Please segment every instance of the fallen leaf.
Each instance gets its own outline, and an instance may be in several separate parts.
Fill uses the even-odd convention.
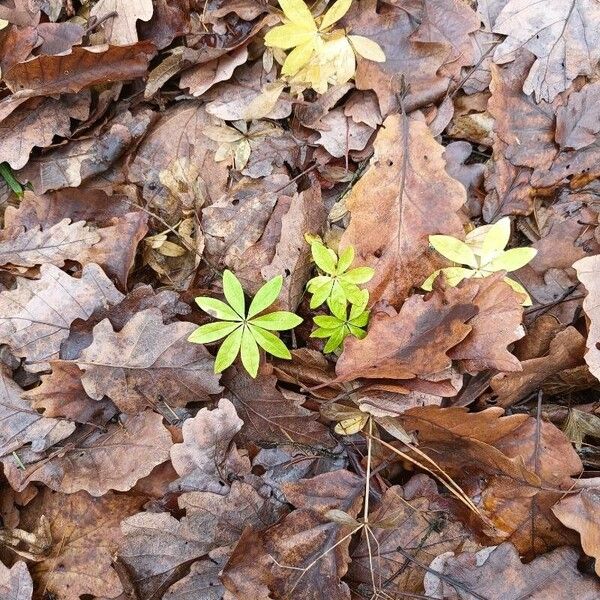
[[[534,94],[538,102],[542,100],[551,101],[571,83],[578,75],[591,75],[600,58],[600,38],[598,33],[600,22],[600,8],[592,0],[573,0],[567,3],[555,1],[541,4],[531,3],[527,0],[511,0],[501,11],[495,22],[494,32],[508,36],[494,51],[494,61],[500,63],[513,60],[515,51],[524,48],[535,55],[536,59],[529,71],[522,90],[528,95]]]
[[[596,142],[597,136],[600,131],[600,83],[591,83],[578,92],[573,93],[569,98],[566,106],[560,106],[557,111],[555,140],[561,148],[579,150]]]
[[[463,231],[457,212],[467,199],[464,187],[446,173],[442,146],[435,141],[425,124],[395,114],[386,119],[374,142],[375,152],[369,167],[346,198],[346,203],[351,215],[350,223],[341,240],[341,248],[352,245],[356,252],[356,265],[373,267],[375,275],[366,286],[370,293],[370,301],[385,300],[397,307],[405,300],[411,288],[420,286],[426,278],[440,266],[440,260],[429,248],[428,235],[441,234],[463,237]],[[378,198],[375,206],[363,200],[370,195]]]
[[[225,591],[220,581],[219,576],[223,564],[216,562],[213,557],[209,557],[208,559],[196,562],[191,565],[189,574],[171,586],[167,591],[163,597],[164,600],[188,600],[191,598],[202,598],[202,600],[222,600]]]
[[[103,429],[96,429],[78,439],[77,433],[72,440],[64,441],[64,448],[51,449],[48,454],[22,452],[21,459],[26,468],[22,468],[10,457],[3,459],[6,477],[14,488],[21,491],[33,481],[41,482],[53,490],[70,494],[83,490],[94,496],[104,496],[109,490],[128,491],[143,477],[149,474],[155,466],[168,460],[172,437],[162,423],[162,415],[147,411],[131,416],[122,416],[118,424],[111,424]]]
[[[16,355],[25,358],[27,367],[34,371],[47,369],[47,362],[59,358],[60,343],[68,337],[70,324],[77,318],[86,319],[97,309],[119,302],[123,297],[97,265],[90,263],[84,267],[79,279],[70,276],[53,265],[42,265],[40,269],[40,279],[31,281],[19,278],[16,289],[0,292],[0,313],[2,317],[0,324],[0,341],[7,344]]]
[[[573,595],[584,600],[593,600],[600,592],[600,583],[592,577],[580,573],[577,567],[578,552],[572,548],[560,548],[538,557],[528,564],[523,564],[515,547],[508,542],[495,547],[486,548],[477,552],[467,552],[456,555],[449,553],[441,555],[431,563],[430,567],[433,571],[426,574],[426,594],[450,600],[465,600],[470,597],[486,598],[490,600],[528,598],[535,600],[568,597]]]
[[[555,505],[552,510],[558,519],[566,526],[577,531],[580,535],[582,548],[587,555],[596,558],[596,573],[600,575],[600,525],[598,521],[600,497],[599,489],[590,488],[581,490],[580,494],[567,496]]]
[[[33,593],[33,583],[26,564],[21,561],[17,561],[10,569],[0,562],[0,590],[3,600],[31,600]]]
[[[305,397],[293,392],[282,393],[276,386],[277,379],[273,376],[261,375],[255,379],[250,378],[245,371],[239,369],[234,365],[223,376],[224,394],[229,397],[243,422],[239,436],[240,440],[251,441],[260,446],[271,443],[291,444],[303,444],[313,447],[331,447],[334,442],[327,428],[316,420],[319,415],[302,407]]]
[[[193,323],[183,322],[164,324],[159,309],[147,309],[135,314],[119,332],[115,332],[109,320],[105,319],[93,328],[93,343],[83,350],[75,362],[84,372],[82,383],[87,395],[99,401],[106,395],[124,412],[134,413],[154,405],[161,400],[172,406],[184,406],[191,401],[206,401],[210,395],[220,392],[219,377],[213,373],[214,359],[201,344],[188,344],[187,338],[196,327]]]
[[[153,14],[152,0],[100,0],[91,8],[90,17],[95,18],[99,21],[104,20],[102,27],[106,43],[118,46],[135,44],[138,40],[136,25],[137,20],[146,21],[150,20]],[[104,18],[112,12],[117,13],[108,19]]]

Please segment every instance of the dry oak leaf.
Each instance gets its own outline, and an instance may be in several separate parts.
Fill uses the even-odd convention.
[[[393,115],[386,119],[374,142],[374,154],[369,167],[353,188],[346,200],[346,205],[350,212],[350,223],[341,240],[341,248],[351,245],[356,249],[356,265],[373,267],[375,275],[366,286],[370,293],[371,302],[384,299],[397,308],[405,300],[412,288],[420,286],[431,273],[442,266],[440,257],[429,249],[428,235],[443,234],[461,238],[464,234],[460,219],[457,212],[466,201],[466,192],[464,186],[447,174],[443,157],[444,148],[434,139],[426,124],[400,115]]]
[[[136,79],[146,75],[149,62],[156,52],[155,46],[147,41],[127,46],[108,46],[74,47],[69,54],[55,56],[41,55],[23,63],[17,64],[3,75],[3,80],[12,92],[20,98],[36,96],[56,95],[64,93],[76,93],[91,86]]]
[[[524,415],[503,416],[503,409],[491,408],[478,413],[468,413],[462,408],[441,408],[429,406],[410,409],[399,418],[406,431],[416,432],[420,448],[432,457],[474,498],[483,515],[491,521],[495,529],[487,532],[487,536],[497,542],[510,541],[524,554],[532,556],[558,546],[575,543],[573,534],[561,524],[551,511],[552,507],[573,485],[572,477],[582,472],[582,463],[567,437],[552,424]],[[481,520],[474,519],[471,526],[481,529]]]
[[[399,0],[378,6],[376,0],[362,0],[354,3],[344,21],[354,34],[365,36],[379,44],[385,53],[386,62],[380,63],[359,59],[355,79],[358,90],[374,90],[378,97],[381,113],[385,116],[397,110],[399,83],[405,77],[408,91],[404,102],[407,112],[437,101],[445,94],[453,81],[459,82],[461,69],[476,62],[476,53],[470,35],[479,29],[481,21],[473,9],[458,0]]]
[[[247,528],[243,533],[222,573],[222,581],[232,598],[280,598],[295,597],[310,600],[349,600],[350,594],[348,586],[340,580],[345,575],[349,560],[348,549],[352,527],[329,520],[327,513],[331,510],[342,510],[355,519],[361,507],[364,482],[361,478],[345,470],[337,470],[283,486],[287,499],[297,509],[273,526],[263,531]]]
[[[583,308],[589,320],[589,324],[587,342],[587,350],[585,354],[585,360],[589,367],[592,374],[598,379],[600,379],[600,349],[598,345],[600,341],[600,313],[599,309],[600,291],[599,279],[600,271],[600,255],[596,255],[583,258],[574,263],[573,267],[576,269],[578,278],[585,287],[587,291],[587,295],[583,302]]]
[[[587,555],[595,558],[595,572],[600,575],[600,489],[591,488],[582,490],[579,494],[566,497],[556,504],[552,509],[557,518],[566,526],[577,531],[580,535],[582,548]]]
[[[28,230],[21,228],[10,228],[0,232],[0,266],[9,265],[20,267],[33,267],[37,265],[51,264],[61,268],[67,259],[79,262],[80,257],[101,239],[97,231],[92,230],[82,221],[71,223],[70,219],[66,218],[45,230],[38,226]]]
[[[90,17],[94,17],[99,21],[111,13],[116,12],[117,14],[105,20],[102,24],[102,29],[107,43],[118,46],[133,44],[138,41],[138,37],[136,27],[137,20],[145,21],[149,21],[153,14],[153,7],[152,0],[99,0],[92,8],[90,12]]]
[[[33,583],[26,564],[21,561],[17,561],[10,569],[0,562],[0,597],[4,600],[31,600],[33,592]]]
[[[456,555],[451,552],[438,556],[429,566],[431,570],[425,576],[425,592],[428,597],[441,598],[445,600],[470,600],[477,598],[488,600],[559,600],[573,597],[579,600],[594,600],[600,596],[600,582],[595,578],[581,573],[577,567],[579,555],[575,548],[564,547],[539,556],[526,565],[522,563],[518,552],[512,544],[504,543],[498,546],[485,548],[477,552],[466,552]]]
[[[244,529],[250,526],[261,528],[269,525],[277,519],[278,514],[272,501],[264,498],[249,484],[235,480],[226,495],[209,492],[194,492],[182,494],[178,500],[179,506],[187,514],[179,520],[167,513],[142,512],[124,520],[122,526],[124,538],[119,555],[132,573],[134,583],[144,598],[161,597],[159,591],[171,582],[183,565],[201,557],[218,547],[236,542]]]
[[[250,470],[249,461],[241,458],[232,440],[244,423],[237,415],[234,405],[224,397],[213,411],[203,407],[194,417],[184,421],[182,428],[183,442],[173,445],[170,452],[172,465],[180,477],[175,483],[178,489],[186,491],[210,491],[224,493],[227,489],[227,474],[232,473],[237,475]]]
[[[145,411],[135,415],[122,415],[118,424],[110,424],[103,429],[95,428],[87,435],[77,435],[65,441],[62,448],[54,448],[47,455],[23,451],[20,457],[25,469],[16,464],[11,456],[3,459],[6,476],[13,488],[21,491],[32,482],[41,482],[51,489],[68,494],[83,490],[94,496],[102,496],[110,490],[128,491],[142,478],[148,475],[154,467],[168,460],[172,442],[170,432],[162,425],[162,415],[149,411]]]
[[[0,364],[0,421],[2,425],[0,432],[0,456],[9,455],[29,442],[35,450],[40,451],[56,443],[69,436],[75,429],[75,424],[58,419],[46,418],[38,413],[23,396],[23,391],[17,383],[12,380],[10,370],[4,364]]]
[[[97,310],[119,302],[123,297],[97,264],[90,263],[83,268],[81,278],[74,278],[52,265],[42,265],[40,269],[40,280],[17,279],[17,288],[0,293],[0,343],[6,343],[15,355],[25,358],[27,368],[34,371],[47,369],[47,362],[58,358],[61,342],[68,337],[71,323],[78,318],[86,320]]]
[[[574,368],[583,364],[583,357],[585,350],[585,339],[578,330],[571,326],[556,334],[549,345],[548,352],[542,356],[521,361],[522,371],[517,373],[500,373],[493,376],[490,383],[493,393],[494,404],[504,408],[510,407],[519,401],[540,389],[545,382],[564,370]]]
[[[36,590],[40,599],[42,591],[61,600],[79,600],[85,595],[115,600],[124,590],[117,572],[113,566],[113,559],[122,537],[119,525],[121,520],[137,512],[146,499],[142,496],[118,494],[111,492],[97,499],[84,492],[73,494],[61,494],[45,488],[21,512],[21,527],[28,531],[35,531],[43,515],[49,522],[52,544],[47,553],[41,560],[33,565],[31,570]]]
[[[600,59],[600,6],[596,0],[557,0],[533,2],[529,0],[511,0],[503,9],[496,19],[493,32],[508,36],[494,51],[494,62],[500,63],[512,60],[515,52],[524,48],[535,55],[536,59],[529,71],[522,90],[528,95],[535,94],[536,101],[552,101],[560,92],[564,91],[578,75],[592,75]]]
[[[210,395],[220,392],[219,376],[213,373],[214,360],[204,346],[187,342],[187,338],[196,326],[191,322],[179,322],[164,324],[160,309],[151,308],[135,314],[120,331],[115,332],[109,319],[105,319],[93,328],[93,343],[83,350],[75,362],[84,372],[82,383],[87,394],[93,399],[100,400],[105,396],[109,396],[122,412],[135,413],[162,400],[172,406],[184,406],[191,401],[207,401]]]
[[[377,307],[373,310],[367,336],[362,340],[352,337],[346,339],[343,352],[336,363],[337,381],[350,381],[361,377],[384,379],[411,379],[418,376],[425,376],[441,372],[451,366],[451,360],[447,353],[466,338],[472,329],[469,322],[479,311],[472,301],[473,293],[462,286],[454,296],[453,302],[448,302],[445,292],[438,288],[428,298],[418,295],[413,295],[405,301],[398,313],[390,309],[377,311]]]
[[[400,592],[423,593],[423,570],[414,563],[427,564],[440,553],[456,550],[478,549],[479,545],[472,541],[473,534],[464,527],[458,519],[452,501],[440,495],[434,480],[424,475],[415,475],[403,487],[395,485],[387,489],[380,502],[368,515],[371,525],[370,538],[367,544],[365,529],[361,533],[361,540],[352,551],[347,580],[360,587],[360,591],[368,597],[376,593],[391,597]],[[379,586],[374,590],[371,575],[371,561]],[[409,554],[413,560],[398,552],[398,548]],[[378,550],[369,552],[374,545]]]
[[[35,98],[29,100],[0,123],[0,135],[2,139],[2,144],[0,148],[0,162],[8,162],[13,169],[20,169],[26,165],[31,151],[34,147],[43,147],[51,146],[54,136],[67,137],[71,131],[71,119],[82,121],[88,117],[89,112],[90,98],[85,93],[75,96],[67,96],[59,99],[49,98]]]
[[[327,427],[317,421],[318,414],[301,407],[306,397],[292,392],[283,393],[276,387],[277,379],[274,375],[260,375],[254,380],[243,370],[234,365],[223,376],[224,395],[230,398],[244,424],[239,435],[241,441],[253,442],[259,446],[269,443],[290,443],[304,444],[315,447],[320,446],[331,447],[336,444]]]
[[[211,555],[204,560],[198,561],[192,564],[190,568],[190,572],[183,578],[171,586],[163,596],[163,600],[191,600],[195,599],[210,600],[223,600],[224,589],[220,581],[219,574],[223,566],[223,562],[218,562]]]
[[[569,96],[566,106],[560,106],[557,111],[555,140],[562,149],[580,150],[596,142],[598,133],[600,133],[600,82],[586,84],[579,92],[575,92]]]

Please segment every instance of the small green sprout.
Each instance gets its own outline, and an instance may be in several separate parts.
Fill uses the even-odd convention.
[[[361,340],[366,336],[366,332],[363,328],[367,325],[369,318],[369,311],[365,310],[368,302],[369,295],[367,290],[361,290],[362,299],[359,304],[351,304],[349,314],[348,313],[346,302],[340,303],[336,303],[330,298],[327,303],[332,315],[322,315],[314,317],[314,321],[318,328],[311,333],[311,337],[320,338],[329,338],[324,347],[324,353],[329,353],[334,351],[340,347],[348,335],[353,335]]]
[[[470,268],[456,266],[440,269],[431,274],[421,287],[430,292],[434,281],[440,273],[444,275],[448,284],[453,287],[466,278],[482,278],[498,271],[514,271],[524,266],[534,258],[537,252],[535,248],[525,247],[504,250],[510,239],[510,221],[509,217],[504,217],[494,224],[479,227],[467,234],[464,242],[451,236],[439,235],[429,236],[429,241],[433,248],[443,256],[456,263],[466,265]],[[516,291],[526,297],[522,305],[527,306],[532,304],[531,299],[523,286],[509,277],[505,277],[504,281]]]
[[[12,170],[9,164],[5,162],[0,163],[0,175],[4,180],[9,187],[17,196],[21,197],[24,193],[24,189],[20,182],[16,179]]]
[[[332,250],[318,240],[310,240],[312,255],[317,266],[322,273],[308,281],[306,290],[313,295],[310,302],[310,308],[317,308],[330,298],[335,304],[342,305],[348,302],[354,305],[360,305],[363,299],[363,292],[356,284],[363,284],[369,281],[374,275],[374,270],[369,267],[361,267],[349,269],[354,259],[354,249],[350,246],[346,247],[339,256]]]
[[[257,376],[260,359],[259,346],[272,355],[284,359],[292,359],[291,355],[285,344],[270,331],[282,331],[294,328],[302,322],[302,318],[290,312],[284,311],[277,311],[257,316],[270,306],[278,297],[283,284],[283,277],[277,276],[267,282],[259,289],[246,312],[245,296],[241,283],[231,271],[226,270],[223,275],[223,290],[227,303],[214,298],[202,296],[195,299],[200,308],[218,320],[218,321],[201,326],[188,337],[189,342],[205,344],[225,338],[216,356],[214,369],[215,373],[220,373],[230,366],[239,354],[244,367],[253,378]]]

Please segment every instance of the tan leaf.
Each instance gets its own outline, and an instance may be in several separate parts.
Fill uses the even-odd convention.
[[[502,63],[513,59],[513,53],[524,48],[534,54],[536,58],[523,85],[523,90],[527,95],[535,94],[536,101],[546,100],[551,101],[571,83],[578,75],[591,75],[600,58],[600,7],[592,0],[572,0],[568,2],[554,2],[532,3],[527,0],[510,0],[497,17],[493,31],[508,36],[496,49],[494,55],[495,62]]]
[[[12,229],[4,230],[4,235],[0,245],[0,265],[13,265],[19,267],[33,267],[37,265],[50,264],[60,267],[67,260],[79,261],[80,256],[100,240],[100,235],[86,226],[84,221],[71,223],[70,219],[64,219],[48,229],[34,228],[26,231],[22,229]]]
[[[412,287],[419,287],[431,273],[441,266],[440,260],[429,248],[428,235],[443,234],[463,237],[463,230],[457,212],[467,199],[464,187],[446,173],[442,146],[435,141],[425,123],[394,115],[386,119],[375,140],[375,153],[368,169],[353,188],[346,200],[346,204],[351,214],[350,224],[342,237],[341,246],[353,245],[356,252],[356,264],[374,267],[375,275],[367,285],[373,302],[383,299],[396,306],[400,306]]]
[[[335,443],[327,428],[316,420],[319,415],[302,407],[305,397],[289,391],[284,394],[276,386],[277,380],[274,376],[260,375],[254,380],[244,371],[234,365],[223,376],[224,394],[230,398],[244,423],[240,432],[240,438],[246,442],[251,441],[260,446],[266,443],[280,443],[285,444],[289,442],[306,445],[331,447]]]
[[[237,474],[251,469],[249,463],[238,455],[237,450],[232,442],[233,438],[243,425],[243,421],[237,416],[235,407],[229,400],[222,398],[216,409],[210,411],[206,408],[201,409],[194,418],[185,420],[182,428],[183,442],[175,445],[171,448],[171,461],[180,478],[176,483],[178,488],[187,491],[213,491],[220,492],[227,489],[227,473]]]
[[[84,492],[73,494],[60,494],[45,488],[22,512],[21,528],[34,532],[43,516],[49,521],[51,536],[51,546],[41,560],[31,567],[36,588],[63,600],[80,600],[80,596],[88,595],[116,599],[123,591],[123,587],[112,562],[122,537],[119,525],[121,520],[137,512],[144,501],[144,496],[116,494],[111,492],[99,498],[94,498]]]
[[[217,562],[211,554],[210,559],[194,562],[190,568],[189,574],[171,586],[163,597],[163,600],[188,600],[191,598],[202,598],[202,600],[223,600],[224,589],[219,578],[219,574],[225,562]]]
[[[13,381],[9,369],[4,365],[0,363],[0,420],[3,424],[0,433],[0,456],[5,456],[20,449],[24,444],[30,443],[35,450],[40,451],[55,444],[70,435],[76,429],[74,424],[62,420],[44,417],[34,410],[26,399],[22,397],[23,391],[18,384]],[[10,456],[9,460],[15,463],[14,459]]]
[[[39,280],[18,279],[17,289],[0,292],[0,342],[8,344],[14,354],[26,358],[26,364],[30,370],[37,371],[46,369],[48,361],[58,358],[61,341],[68,337],[70,324],[77,318],[86,320],[97,309],[118,303],[123,297],[97,265],[90,263],[83,268],[81,279],[74,278],[52,265],[42,265]]]
[[[456,555],[452,553],[443,554],[433,561],[430,566],[432,570],[425,575],[425,593],[434,597],[442,597],[448,600],[459,600],[476,597],[490,599],[527,598],[533,600],[543,600],[575,597],[582,600],[594,600],[600,593],[600,584],[596,578],[581,573],[577,568],[578,554],[577,549],[565,547],[537,557],[531,563],[523,564],[515,547],[509,543],[504,543],[499,546],[486,548],[478,552],[466,552]]]
[[[580,535],[582,548],[587,555],[596,558],[595,572],[600,576],[600,490],[592,488],[583,490],[578,494],[565,497],[551,509],[559,520],[566,526],[577,531]]]
[[[294,483],[283,485],[286,497],[297,509],[273,526],[263,531],[247,528],[242,534],[222,574],[222,582],[234,598],[283,598],[287,597],[310,598],[326,597],[330,600],[347,600],[349,596],[348,586],[340,580],[346,572],[349,559],[348,550],[352,528],[329,520],[324,514],[333,509],[342,510],[355,518],[360,510],[363,488],[363,479],[345,470],[338,470]]]
[[[136,29],[136,24],[137,20],[147,21],[151,19],[153,12],[152,0],[99,0],[92,8],[89,15],[101,21],[108,13],[116,12],[117,14],[103,21],[102,28],[106,43],[118,46],[133,44],[138,41],[138,37]]]
[[[26,564],[21,561],[17,561],[10,569],[0,562],[0,594],[3,600],[31,600],[33,592],[33,583]]]
[[[66,442],[62,450],[50,451],[48,456],[37,453],[22,452],[20,457],[26,468],[22,470],[11,457],[4,459],[5,473],[12,486],[21,491],[32,481],[40,481],[50,488],[65,493],[72,493],[84,490],[94,496],[104,495],[110,490],[129,491],[139,479],[149,474],[155,466],[168,460],[171,443],[170,433],[162,424],[162,416],[153,412],[146,411],[132,416],[123,416],[118,424],[110,424],[104,430],[95,429],[88,435],[77,436]]]
[[[192,401],[206,401],[210,395],[220,392],[219,377],[213,371],[214,359],[202,345],[189,343],[187,339],[196,326],[191,322],[164,323],[159,309],[149,309],[137,313],[117,334],[108,319],[101,321],[93,330],[94,339],[91,345],[83,350],[75,362],[84,372],[82,383],[87,394],[98,401],[108,395],[122,412],[135,413],[163,399],[170,406],[183,406]]]

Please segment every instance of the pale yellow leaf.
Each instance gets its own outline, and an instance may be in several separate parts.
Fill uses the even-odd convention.
[[[322,21],[319,29],[323,31],[339,20],[346,14],[352,4],[352,0],[337,0],[328,10],[325,14]]]
[[[174,257],[183,256],[186,252],[186,250],[180,246],[174,243],[167,240],[168,241],[164,241],[158,249],[159,253],[165,256]]]
[[[504,277],[504,282],[508,284],[514,291],[523,295],[524,299],[522,303],[523,306],[532,306],[532,301],[529,295],[526,290],[521,284],[514,280],[508,277]]]
[[[337,434],[342,435],[352,435],[359,432],[364,426],[370,416],[365,414],[366,415],[358,415],[341,421],[335,426],[334,430]]]
[[[260,94],[249,103],[244,112],[244,118],[247,120],[261,119],[270,113],[275,107],[284,88],[285,83],[278,81],[265,85]]]
[[[452,261],[461,264],[465,264],[475,268],[478,266],[476,257],[471,248],[464,242],[452,236],[440,235],[431,235],[429,239],[430,244],[438,253]]]
[[[234,168],[237,170],[242,170],[246,165],[250,157],[251,152],[251,148],[250,143],[246,140],[242,140],[236,144],[234,150]]]
[[[484,270],[495,272],[495,271],[504,270],[509,272],[514,271],[524,266],[532,260],[537,253],[536,249],[528,247],[521,248],[514,248],[506,251],[489,263],[483,266]]]
[[[291,23],[275,27],[266,34],[264,41],[266,46],[280,48],[286,50],[309,42],[317,36],[317,32],[300,28],[296,25]]]
[[[282,75],[295,75],[310,59],[312,55],[314,47],[314,43],[311,41],[309,42],[298,46],[292,50],[285,60],[282,70]]]
[[[312,15],[306,3],[301,0],[279,0],[279,4],[281,7],[286,18],[293,23],[308,29],[312,27],[316,32],[316,26]]]
[[[244,138],[242,133],[230,127],[222,126],[206,125],[202,132],[205,136],[212,140],[219,142],[234,143]]]
[[[374,41],[362,36],[350,35],[348,37],[355,52],[365,59],[377,62],[385,62],[386,58],[382,48]]]
[[[489,228],[483,239],[481,256],[484,264],[504,249],[508,243],[510,237],[511,227],[509,217],[503,217]]]

